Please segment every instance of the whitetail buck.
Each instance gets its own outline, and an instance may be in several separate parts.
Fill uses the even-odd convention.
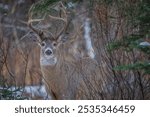
[[[96,63],[93,59],[94,55],[92,55],[92,59],[88,54],[85,45],[86,45],[85,41],[82,36],[80,38],[80,29],[77,34],[75,31],[75,36],[73,36],[69,39],[65,40],[64,38],[64,34],[69,25],[68,22],[68,16],[65,8],[64,6],[60,1],[59,5],[61,13],[61,16],[59,17],[49,15],[49,19],[56,20],[62,22],[63,22],[63,27],[62,29],[60,25],[60,32],[55,35],[57,36],[55,36],[50,32],[42,30],[40,30],[33,26],[32,22],[38,22],[42,20],[40,19],[32,19],[32,14],[30,11],[30,16],[29,18],[28,25],[38,36],[38,42],[41,48],[40,61],[41,68],[43,75],[45,84],[49,93],[52,97],[52,99],[90,99],[90,96],[94,95],[95,88],[97,83],[95,82],[99,82],[99,74],[98,76],[99,71],[98,67]],[[71,38],[75,38],[76,39],[71,39]],[[77,27],[79,26],[74,26]]]

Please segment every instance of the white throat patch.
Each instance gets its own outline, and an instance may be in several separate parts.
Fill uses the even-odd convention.
[[[43,66],[48,66],[48,65],[52,66],[56,64],[57,62],[57,58],[56,57],[50,58],[41,57],[40,60],[40,65]]]

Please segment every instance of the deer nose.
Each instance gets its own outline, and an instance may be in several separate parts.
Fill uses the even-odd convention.
[[[46,56],[47,55],[51,55],[52,53],[52,51],[48,49],[48,50],[45,51]]]

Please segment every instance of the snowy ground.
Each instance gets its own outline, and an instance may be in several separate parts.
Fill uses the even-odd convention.
[[[43,100],[50,99],[50,95],[49,97],[47,93],[44,85],[40,85],[38,86],[26,86],[22,88],[18,87],[13,87],[13,86],[7,89],[7,88],[0,87],[1,91],[2,90],[6,89],[11,91],[14,92],[16,92],[12,94],[15,96],[21,96],[26,98],[24,99],[34,100],[38,100],[39,99]]]
[[[36,98],[34,99],[38,98],[45,99],[49,99],[49,97],[47,93],[44,85],[40,86],[26,86],[24,89],[26,93],[31,95],[30,99],[31,98],[32,99]]]

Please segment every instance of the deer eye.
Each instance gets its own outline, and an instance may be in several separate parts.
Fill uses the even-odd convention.
[[[43,47],[46,45],[45,42],[42,42],[41,45]]]
[[[56,41],[55,43],[54,41],[53,46],[56,47],[57,45]]]

